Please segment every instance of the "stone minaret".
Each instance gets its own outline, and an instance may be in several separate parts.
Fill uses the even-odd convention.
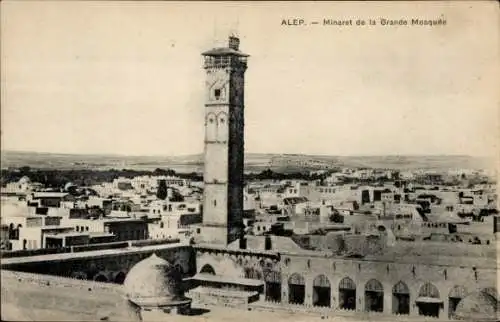
[[[239,238],[242,232],[243,200],[244,148],[244,76],[247,66],[247,55],[238,50],[240,41],[237,37],[230,36],[227,47],[215,48],[203,53],[206,73],[204,167],[204,186],[203,219],[202,230],[200,234],[202,242],[224,245],[228,244]]]

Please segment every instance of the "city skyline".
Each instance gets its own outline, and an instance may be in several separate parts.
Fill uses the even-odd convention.
[[[394,17],[409,12],[430,16],[445,15],[449,25],[456,27],[459,20],[461,32],[426,28],[359,29],[327,26],[303,27],[281,26],[282,18],[292,17],[301,11],[301,5],[285,9],[275,4],[248,6],[229,4],[197,5],[159,3],[136,4],[70,3],[20,3],[4,2],[2,13],[2,80],[2,149],[44,153],[164,156],[200,154],[203,150],[204,78],[201,53],[223,41],[231,31],[237,30],[242,50],[251,54],[246,82],[245,139],[247,153],[331,155],[462,155],[483,156],[495,154],[498,120],[495,91],[498,50],[493,39],[487,42],[474,35],[487,32],[490,20],[459,17],[457,5],[452,8],[442,3],[419,8],[410,4],[382,8],[369,4],[370,11]],[[328,7],[338,18],[359,15],[359,4],[314,4],[304,15],[305,19],[326,16],[321,11]],[[216,13],[204,16],[204,6]],[[201,25],[207,28],[192,28],[191,25]],[[333,39],[331,44],[322,39]],[[32,24],[23,23],[29,18]]]

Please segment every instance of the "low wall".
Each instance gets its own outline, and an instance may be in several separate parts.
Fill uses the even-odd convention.
[[[363,320],[372,321],[420,321],[456,321],[454,320],[448,320],[440,318],[420,316],[415,316],[383,313],[377,312],[362,312],[329,307],[320,307],[309,305],[304,305],[267,301],[258,301],[260,302],[255,302],[248,305],[249,310],[274,312],[285,311],[304,314],[317,315],[321,316],[322,318],[347,317],[353,318],[359,321]]]

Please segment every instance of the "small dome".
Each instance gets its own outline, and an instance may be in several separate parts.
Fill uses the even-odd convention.
[[[496,299],[492,296],[485,292],[477,292],[469,295],[459,302],[455,312],[456,318],[461,319],[466,319],[490,321],[496,321],[498,316],[497,307],[497,303]]]
[[[31,181],[29,177],[25,176],[23,176],[23,177],[19,179],[18,183],[21,184],[31,183]]]
[[[181,273],[177,270],[167,261],[153,254],[151,256],[134,265],[127,275],[124,283],[124,287],[127,297],[136,304],[143,307],[156,307],[172,305],[185,301],[183,294]]]

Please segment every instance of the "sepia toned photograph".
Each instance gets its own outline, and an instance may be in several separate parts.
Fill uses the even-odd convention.
[[[497,1],[292,2],[56,1],[5,1],[1,4],[1,234],[0,239],[1,321],[181,321],[189,322],[316,321],[468,321],[491,322],[500,320],[497,248],[500,243],[500,219],[497,186],[500,161],[500,60],[499,9]]]

